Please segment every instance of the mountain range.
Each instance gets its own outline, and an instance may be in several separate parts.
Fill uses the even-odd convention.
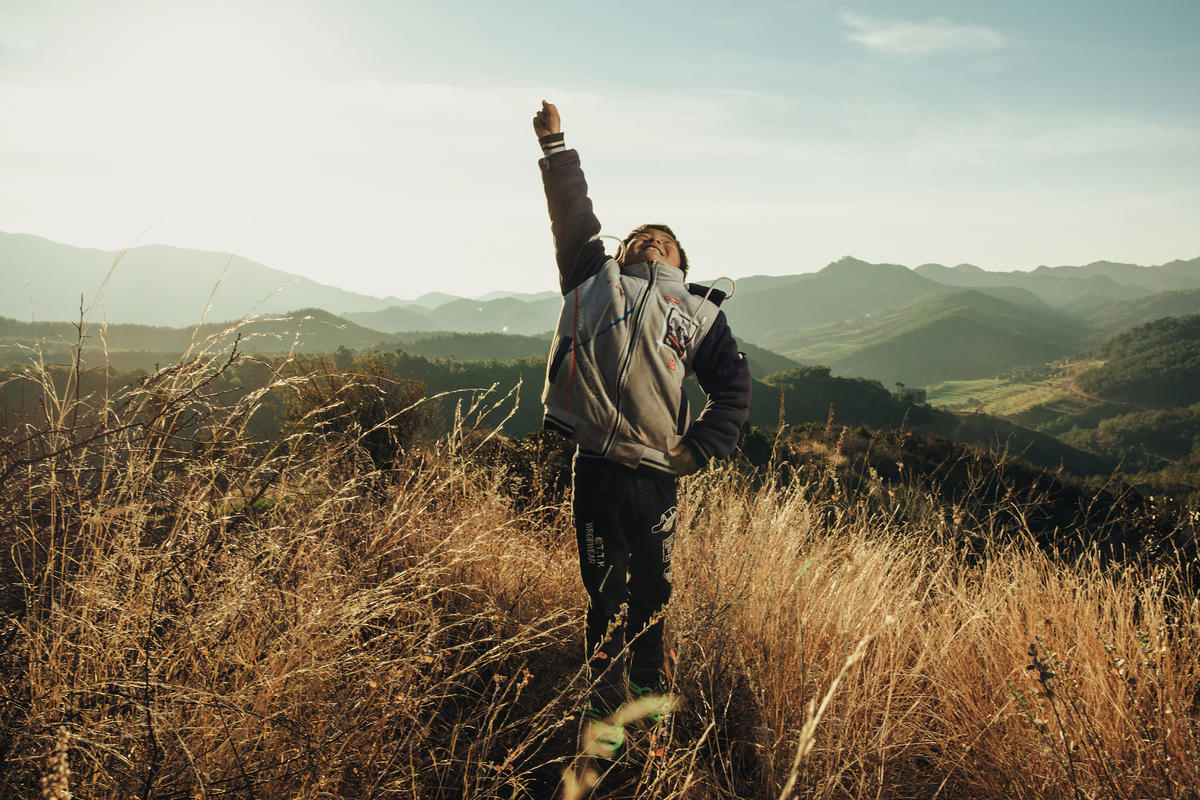
[[[974,266],[872,264],[847,256],[812,274],[739,278],[724,309],[741,342],[757,344],[794,362],[827,364],[836,373],[918,385],[942,380],[981,377],[1066,356],[1117,331],[1160,317],[1200,311],[1200,258],[1151,267],[1102,261],[1082,266],[1039,267],[1030,271],[993,272]],[[542,338],[553,329],[561,300],[554,290],[536,294],[496,293],[472,300],[435,292],[413,300],[373,297],[328,286],[233,255],[152,245],[119,253],[77,248],[24,234],[0,234],[0,315],[17,320],[66,320],[78,317],[80,300],[100,296],[104,320],[172,327],[194,326],[201,318],[218,323],[251,315],[281,315],[299,308],[322,309],[340,315],[345,323],[322,319],[314,331],[314,311],[299,341],[274,328],[259,344],[267,347],[272,336],[280,350],[294,345],[368,347],[404,332],[508,333]]]

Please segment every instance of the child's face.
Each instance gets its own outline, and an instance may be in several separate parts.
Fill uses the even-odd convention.
[[[623,256],[623,263],[632,264],[652,260],[663,262],[679,268],[681,263],[678,246],[674,239],[666,232],[656,229],[649,229],[635,235],[627,244]]]

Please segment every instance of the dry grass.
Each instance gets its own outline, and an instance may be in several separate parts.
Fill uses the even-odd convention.
[[[578,751],[583,601],[565,497],[531,509],[516,500],[504,471],[473,456],[478,436],[456,434],[388,471],[376,471],[354,435],[299,433],[274,450],[249,442],[245,427],[267,394],[253,391],[232,408],[204,392],[230,355],[205,344],[183,366],[158,374],[123,396],[74,399],[70,387],[46,385],[46,417],[9,433],[1,511],[10,566],[6,614],[1,792],[36,797],[56,742],[68,741],[71,789],[84,797],[546,797],[585,791],[597,767]],[[959,531],[921,491],[878,492],[871,502],[850,498],[831,475],[802,486],[716,467],[682,484],[675,594],[668,617],[677,708],[667,722],[633,730],[627,760],[600,778],[600,787],[648,797],[1013,798],[1194,796],[1200,781],[1197,717],[1200,611],[1169,566],[1116,569],[1085,560],[1066,566],[1020,539],[968,564],[958,554]]]
[[[744,673],[737,728],[729,736],[749,738],[767,788],[785,781],[805,705],[819,696],[862,636],[875,636],[859,665],[845,678],[798,784],[803,797],[1059,797],[1071,794],[1067,752],[1082,795],[1147,796],[1187,793],[1200,783],[1196,772],[1197,608],[1193,598],[1176,595],[1166,575],[1101,569],[1093,560],[1067,567],[1029,544],[990,553],[982,565],[967,566],[955,554],[956,535],[937,514],[921,515],[917,498],[900,499],[882,512],[847,504],[832,490],[825,500],[812,500],[809,486],[749,491],[731,474],[714,472],[688,486],[686,529],[692,531],[678,572],[687,577],[676,603],[677,632],[684,637],[681,660],[694,663],[720,642],[705,630],[733,631],[722,657],[736,662]],[[1035,640],[1057,653],[1058,674],[1042,686],[1028,650]],[[1073,708],[1060,725],[1052,718],[1051,699]]]

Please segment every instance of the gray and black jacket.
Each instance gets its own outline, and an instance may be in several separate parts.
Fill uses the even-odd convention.
[[[748,414],[751,386],[748,367],[718,306],[725,296],[717,290],[684,282],[682,270],[657,260],[623,266],[605,253],[577,152],[561,148],[561,134],[542,139],[547,156],[540,160],[564,299],[550,356],[542,399],[545,408],[544,427],[559,430],[577,442],[583,451],[634,468],[643,465],[671,471],[665,454],[682,440],[702,463],[731,453]],[[708,400],[698,419],[692,423],[682,380],[694,372]]]

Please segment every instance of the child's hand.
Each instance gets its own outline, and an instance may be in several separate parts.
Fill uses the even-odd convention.
[[[700,466],[694,453],[689,447],[681,442],[667,453],[669,463],[673,471],[680,476],[690,475],[698,471]]]
[[[533,117],[533,126],[536,134],[539,138],[547,135],[561,132],[561,123],[559,113],[555,105],[542,100],[542,109]]]

